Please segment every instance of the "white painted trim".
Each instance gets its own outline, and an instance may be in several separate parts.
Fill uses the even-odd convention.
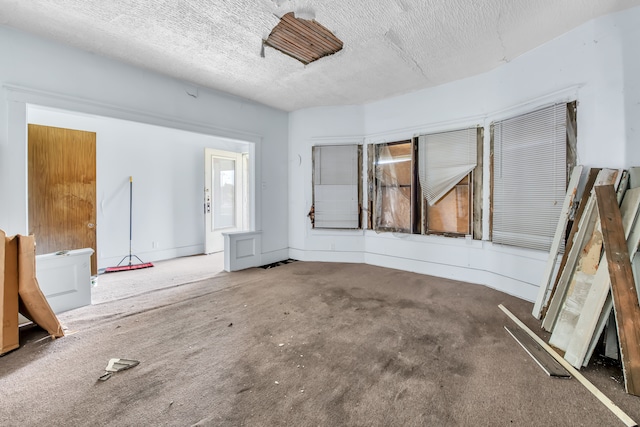
[[[216,193],[212,187],[212,158],[220,158],[234,161],[235,186],[234,197],[235,205],[234,220],[235,226],[226,228],[225,233],[229,233],[237,231],[250,231],[248,230],[243,230],[243,219],[246,207],[245,207],[243,190],[244,186],[243,179],[245,175],[243,170],[244,166],[242,158],[245,149],[251,149],[253,144],[245,143],[243,149],[239,151],[235,151],[223,150],[205,147],[203,156],[205,173],[203,178],[204,184],[203,204],[209,205],[209,210],[205,210],[204,235],[205,242],[204,247],[205,254],[216,252],[220,251],[224,246],[223,230],[215,228],[214,219],[214,213],[217,208],[214,204],[216,199],[211,197]],[[254,195],[249,192],[248,197],[250,207],[255,199]],[[251,218],[255,215],[248,214]]]
[[[243,131],[214,126],[204,123],[184,120],[174,117],[116,105],[62,94],[14,85],[6,84],[2,87],[7,92],[6,100],[56,108],[76,112],[131,121],[207,134],[240,142],[248,142],[259,143],[262,139],[261,135]]]
[[[241,270],[262,265],[262,233],[259,231],[253,231],[249,232],[242,231],[238,232],[230,232],[222,233],[224,240],[224,270],[229,272]]]
[[[265,265],[289,259],[289,248],[281,249],[264,253],[261,254],[261,261],[260,265]]]
[[[519,103],[491,113],[487,114],[485,118],[488,127],[493,122],[503,120],[530,112],[559,103],[566,103],[579,100],[579,92],[583,85],[575,85],[542,96]]]
[[[364,145],[364,138],[361,136],[339,136],[335,137],[313,137],[308,140],[307,145],[311,147],[315,146],[324,145]]]
[[[476,127],[483,127],[485,122],[485,115],[476,115],[457,119],[444,121],[433,123],[426,123],[399,129],[394,129],[387,131],[368,134],[365,137],[365,144],[376,144],[404,140],[413,138],[423,134],[429,134]]]
[[[532,301],[536,294],[537,288],[535,285],[495,273],[490,271],[458,266],[449,265],[419,260],[395,257],[390,255],[367,252],[365,255],[365,263],[390,268],[413,272],[421,274],[486,286],[502,292],[528,301]]]
[[[360,251],[323,251],[313,250],[313,251],[290,248],[289,251],[289,258],[301,261],[313,262],[352,263],[365,264],[365,259],[364,252]]]
[[[365,229],[323,229],[311,228],[308,235],[315,236],[363,236]]]
[[[536,285],[493,272],[466,266],[458,266],[416,259],[412,259],[368,251],[336,251],[306,250],[289,248],[289,257],[300,261],[315,262],[359,263],[406,271],[486,286],[493,289],[529,301],[534,301],[538,289]]]
[[[437,133],[479,126],[485,128],[486,135],[492,122],[512,117],[539,109],[556,103],[569,102],[578,100],[579,91],[583,85],[575,85],[573,86],[513,105],[500,110],[495,111],[480,115],[469,116],[461,118],[432,123],[428,123],[402,128],[393,129],[382,132],[371,133],[364,136],[365,144],[374,144],[397,141],[412,138],[421,134]]]
[[[36,275],[40,289],[46,298],[52,310],[56,313],[62,312],[91,304],[91,263],[90,258],[93,253],[91,248],[73,250],[60,254],[56,253],[46,254],[36,256]]]

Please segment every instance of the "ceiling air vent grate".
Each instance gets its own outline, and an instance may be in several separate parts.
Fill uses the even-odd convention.
[[[336,53],[342,49],[344,43],[326,28],[318,23],[314,20],[307,20],[295,17],[294,13],[290,12],[283,16],[280,21],[274,28],[264,43],[266,45],[282,52],[298,60],[306,65],[323,57]]]

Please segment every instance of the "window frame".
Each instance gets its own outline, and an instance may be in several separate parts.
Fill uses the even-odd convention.
[[[428,203],[425,197],[422,197],[421,206],[420,234],[427,235],[438,235],[448,237],[466,237],[470,235],[475,240],[482,240],[483,232],[483,225],[482,221],[483,213],[483,188],[484,146],[484,127],[479,125],[441,131],[436,133],[444,133],[475,129],[476,131],[476,164],[475,168],[459,181],[457,185],[469,176],[469,218],[468,233],[462,233],[447,231],[438,231],[429,229],[428,220]],[[422,194],[421,188],[418,188],[418,195]],[[435,134],[436,132],[425,134],[428,135]]]
[[[311,158],[312,164],[311,173],[312,177],[311,184],[311,208],[308,216],[311,222],[311,228],[315,230],[360,230],[363,228],[362,207],[362,176],[363,148],[361,143],[341,143],[339,144],[316,144],[311,147]],[[316,185],[323,185],[321,184],[316,184],[316,149],[335,147],[356,147],[357,153],[356,157],[357,205],[357,227],[335,227],[317,226],[316,221]]]
[[[369,176],[371,185],[369,186],[370,214],[369,226],[377,232],[393,232],[410,234],[414,233],[415,213],[414,200],[414,196],[416,184],[415,167],[415,142],[411,139],[373,144],[369,145],[370,149],[369,166]],[[381,149],[384,147],[399,146],[397,145],[410,144],[411,161],[410,162],[410,185],[409,228],[380,226],[378,224],[380,214],[379,208],[383,202],[378,203],[380,182],[376,169],[379,160]]]
[[[423,195],[418,172],[418,136],[408,139],[389,142],[371,143],[367,145],[368,163],[368,221],[367,228],[377,232],[391,232],[421,235],[432,235],[461,238],[471,235],[473,239],[482,240],[483,183],[484,126],[477,125],[469,127],[450,130],[454,131],[466,129],[476,129],[476,152],[477,156],[476,167],[460,181],[469,178],[469,218],[468,233],[463,233],[429,230],[427,200]],[[409,228],[378,226],[378,220],[379,211],[378,194],[379,180],[376,175],[376,166],[382,147],[410,143],[412,156],[411,161],[411,187]]]
[[[495,130],[496,124],[555,106],[564,105],[566,114],[564,154],[565,156],[565,179],[564,186],[566,191],[573,168],[577,165],[577,100],[573,100],[563,101],[559,100],[555,102],[537,106],[529,109],[491,122],[489,126],[490,133],[489,138],[489,171],[490,175],[489,218],[489,240],[496,244],[508,246],[516,248],[534,250],[543,250],[525,245],[517,245],[499,242],[495,242],[495,194],[496,196],[495,182],[497,162],[495,156]],[[555,222],[553,225],[555,233]],[[549,239],[553,239],[552,235]]]

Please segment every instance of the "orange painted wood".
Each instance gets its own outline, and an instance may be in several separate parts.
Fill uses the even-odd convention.
[[[617,201],[615,189],[612,185],[595,187],[596,196],[603,235],[603,242],[608,265],[622,360],[625,383],[627,392],[640,397],[640,308],[622,222],[622,218]]]
[[[91,274],[97,274],[96,211],[96,133],[83,131],[28,124],[28,174],[29,234],[34,234],[37,242],[36,253],[41,254],[84,248],[91,248],[95,251],[91,258]]]

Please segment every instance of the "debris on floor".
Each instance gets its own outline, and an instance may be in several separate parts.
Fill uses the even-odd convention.
[[[101,375],[98,379],[100,381],[105,381],[112,377],[112,373],[110,372],[105,372],[105,373]]]
[[[628,425],[637,425],[577,371],[583,367],[599,364],[596,357],[604,357],[621,366],[621,379],[628,394],[640,396],[640,192],[640,167],[632,167],[627,170],[593,168],[588,172],[582,196],[577,196],[582,167],[576,167],[572,175],[546,266],[532,313],[535,318],[540,320],[542,328],[551,334],[547,342],[520,325],[536,341],[535,345],[522,344],[529,339],[520,330],[505,328],[550,376],[554,366],[543,366],[540,361],[549,354]],[[520,321],[501,307],[515,322]],[[615,376],[610,376],[617,383]]]
[[[264,265],[259,267],[259,268],[268,269],[273,268],[278,266],[288,264],[297,261],[297,260],[292,259],[288,259],[286,260],[285,260],[277,262]]]
[[[637,427],[638,424],[633,420],[605,395],[568,362],[532,331],[519,319],[500,303],[499,307],[512,321],[545,351],[551,356],[590,392],[623,422],[629,427]]]
[[[624,380],[625,390],[629,393],[640,397],[640,308],[638,304],[638,292],[640,281],[633,273],[639,262],[638,249],[640,245],[640,183],[634,177],[640,173],[640,167],[627,170],[603,169],[592,169],[575,213],[570,231],[567,238],[568,214],[562,215],[554,239],[553,249],[560,246],[566,237],[566,246],[558,269],[551,268],[556,265],[559,251],[551,250],[546,270],[532,314],[541,320],[543,329],[551,333],[549,344],[563,352],[564,359],[577,369],[587,366],[599,347],[604,344],[604,355],[616,359],[619,353]],[[568,193],[564,207],[568,206],[573,195]]]
[[[104,369],[109,372],[117,372],[129,369],[138,365],[139,361],[135,360],[125,359],[113,358],[109,360],[107,367]]]
[[[572,378],[568,371],[564,368],[548,353],[520,328],[516,326],[505,327],[505,329],[522,347],[547,374],[552,377],[563,378]]]
[[[136,360],[116,358],[109,359],[109,361],[105,369],[105,373],[100,376],[98,380],[102,381],[106,381],[111,377],[113,373],[129,369],[137,366],[140,362]]]

